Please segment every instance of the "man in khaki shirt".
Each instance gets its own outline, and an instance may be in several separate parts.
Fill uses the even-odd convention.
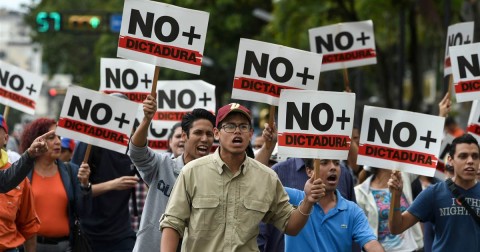
[[[315,180],[311,179],[306,182],[305,187],[306,198],[296,210],[288,201],[288,197],[275,172],[258,162],[246,156],[245,151],[253,134],[250,111],[241,105],[233,103],[220,108],[217,114],[215,136],[220,141],[220,146],[214,154],[192,161],[183,168],[172,191],[165,213],[162,217],[160,227],[162,231],[161,252],[176,252],[178,242],[187,227],[188,235],[184,237],[182,248],[186,251],[258,251],[256,239],[258,232],[258,224],[262,221],[273,224],[279,229],[290,235],[296,235],[305,225],[313,205],[325,194],[325,186],[320,179]]]

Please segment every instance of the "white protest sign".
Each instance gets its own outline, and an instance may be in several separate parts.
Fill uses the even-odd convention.
[[[373,22],[369,20],[366,21],[342,23],[310,29],[309,32],[310,50],[323,55],[322,67],[321,72],[326,71],[376,64],[376,51],[373,27]]]
[[[40,91],[42,87],[43,81],[42,77],[2,61],[0,61],[0,103],[16,109],[28,114],[35,114],[36,103],[39,97]]]
[[[56,134],[62,136],[122,153],[126,153],[129,137],[132,131],[139,104],[120,98],[104,94],[77,86],[70,86],[67,91],[56,130]]]
[[[355,101],[355,93],[300,90],[283,90],[280,96],[280,103],[278,109],[278,155],[284,157],[338,159],[342,160],[347,158],[350,147],[354,117]]]
[[[147,144],[153,151],[160,152],[166,152],[168,149],[168,137],[170,133],[170,130],[177,121],[164,121],[152,120],[148,130],[147,140]],[[136,117],[134,127],[135,131],[144,117],[143,106],[139,106],[139,110]]]
[[[232,94],[232,98],[265,103],[272,105],[278,106],[279,95],[282,89],[300,89],[317,90],[319,81],[322,56],[318,54],[264,42],[246,39],[241,39],[237,59]]]
[[[474,100],[480,99],[480,63],[479,59],[480,47],[480,43],[475,43],[450,47],[449,49],[452,66],[451,66],[456,97],[457,102],[473,101]]]
[[[155,66],[135,61],[115,58],[101,58],[100,77],[100,87],[99,91],[103,92],[107,94],[114,93],[121,93],[126,95],[130,100],[138,103],[142,103],[150,93],[154,75]]]
[[[443,131],[444,122],[445,118],[442,117],[405,111],[375,107],[365,106],[363,116],[358,154],[357,164],[402,171],[432,177],[436,169]]]
[[[480,103],[478,100],[474,100],[472,103],[471,109],[468,121],[467,132],[473,136],[478,140],[476,141],[480,141]]]
[[[446,41],[445,55],[444,64],[444,76],[451,74],[451,61],[449,51],[449,47],[472,43],[474,36],[474,22],[463,22],[465,23],[460,23],[448,26],[448,29]]]
[[[200,74],[203,53],[208,24],[209,14],[206,12],[188,9],[157,2],[145,0],[125,0],[122,18],[118,47],[117,56],[142,62],[195,74]]]

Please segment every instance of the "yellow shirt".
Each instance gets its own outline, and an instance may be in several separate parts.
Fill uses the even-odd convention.
[[[257,161],[247,157],[237,174],[232,174],[229,169],[219,156],[219,148],[215,153],[190,162],[183,168],[172,191],[165,213],[161,218],[160,229],[167,227],[174,228],[182,237],[186,227],[189,234],[184,236],[182,248],[186,251],[258,251],[256,238],[259,232],[258,226],[261,221],[274,224],[280,230],[284,231],[294,207],[288,202],[289,198],[275,172]]]

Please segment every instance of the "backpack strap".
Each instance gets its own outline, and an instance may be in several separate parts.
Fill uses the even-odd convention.
[[[467,210],[474,220],[480,225],[480,217],[472,208],[465,199],[464,195],[460,194],[455,184],[452,180],[453,179],[449,178],[445,181],[449,189],[452,193],[453,195],[463,207]]]

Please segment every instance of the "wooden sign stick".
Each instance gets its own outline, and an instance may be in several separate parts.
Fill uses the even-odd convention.
[[[343,71],[344,87],[346,92],[351,92],[351,89],[349,84],[348,71],[345,67],[343,70]]]
[[[159,73],[160,68],[159,66],[155,66],[154,76],[152,86],[151,93],[151,97],[152,95],[155,99],[156,97],[157,92],[156,88],[157,90],[157,85]]]

